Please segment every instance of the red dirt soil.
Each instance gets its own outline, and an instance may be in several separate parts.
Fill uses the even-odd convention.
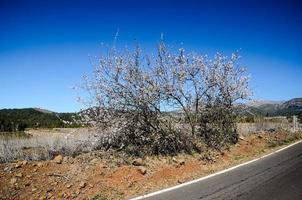
[[[269,141],[286,139],[287,135],[280,133],[275,134],[255,135],[244,138],[240,142],[229,149],[221,152],[213,152],[212,160],[208,161],[203,161],[204,154],[200,154],[188,155],[182,154],[175,157],[167,157],[161,156],[144,158],[144,167],[147,171],[145,175],[138,169],[142,167],[133,166],[130,161],[119,163],[107,158],[106,160],[90,153],[83,154],[74,158],[66,156],[60,164],[53,161],[32,161],[24,162],[20,161],[12,163],[0,164],[0,199],[90,199],[97,196],[101,199],[124,199],[140,195],[167,187],[179,184],[226,168],[243,162],[273,150],[267,146]]]

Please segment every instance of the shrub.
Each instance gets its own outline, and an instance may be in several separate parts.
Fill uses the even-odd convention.
[[[96,66],[92,77],[84,76],[84,84],[79,86],[90,95],[83,101],[89,107],[81,113],[83,123],[99,128],[101,134],[106,134],[102,147],[107,149],[112,148],[124,150],[136,154],[146,153],[151,154],[174,154],[181,151],[189,152],[196,149],[196,145],[203,140],[208,146],[219,148],[225,144],[237,142],[238,138],[235,129],[235,115],[233,109],[234,102],[240,99],[245,99],[249,97],[248,80],[245,68],[237,66],[238,53],[232,54],[231,59],[217,53],[213,60],[208,59],[207,56],[192,53],[186,54],[182,47],[177,53],[170,52],[162,40],[158,46],[157,56],[143,55],[141,50],[138,46],[132,51],[127,50],[119,51],[114,47],[108,50],[108,54],[101,56]]]

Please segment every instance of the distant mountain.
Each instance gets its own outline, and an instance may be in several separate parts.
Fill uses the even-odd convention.
[[[279,115],[284,116],[293,115],[297,115],[301,113],[302,111],[302,98],[296,98],[286,101],[258,101],[247,104],[247,109],[248,111],[254,113],[252,114],[275,116]]]
[[[281,101],[265,100],[255,100],[253,101],[252,101],[247,104],[248,106],[257,107],[264,105],[280,104],[284,103],[286,101]]]
[[[56,113],[48,110],[37,108],[26,108],[22,109],[0,109],[0,132],[22,131],[26,128],[46,128],[65,127],[70,127],[76,125],[72,122],[74,113]]]

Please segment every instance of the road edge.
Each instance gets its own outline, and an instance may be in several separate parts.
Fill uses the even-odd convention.
[[[235,169],[249,164],[262,159],[270,156],[289,148],[297,144],[302,142],[302,140],[299,140],[282,148],[270,153],[259,157],[241,164],[225,169],[214,173],[197,179],[190,181],[174,186],[157,191],[147,194],[129,199],[130,200],[140,200],[149,197],[155,196],[159,194],[174,190],[188,185],[202,181],[215,176],[218,175],[222,174]]]

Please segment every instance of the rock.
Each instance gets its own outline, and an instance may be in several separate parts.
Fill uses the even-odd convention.
[[[101,164],[100,167],[105,169],[109,167],[108,166],[103,164]]]
[[[147,173],[147,169],[145,167],[141,166],[140,165],[137,169],[140,174],[145,175]]]
[[[28,181],[26,184],[25,182],[25,185],[26,187],[31,185],[30,184]]]
[[[136,158],[138,159],[134,159],[132,163],[134,166],[140,166],[144,165],[144,163],[142,159],[140,158]]]
[[[91,160],[90,163],[91,165],[92,163],[92,165],[97,163],[99,161],[97,160],[99,159],[95,158]]]
[[[32,188],[31,192],[32,191],[33,192],[37,191],[37,188]]]
[[[35,172],[37,172],[37,169],[32,170]]]
[[[185,160],[183,159],[181,159],[177,160],[174,156],[172,159],[173,162],[178,164],[178,166],[184,165],[185,164]]]
[[[22,164],[22,162],[17,162],[14,167],[17,168],[21,168]]]
[[[180,180],[176,181],[180,184],[184,183],[184,181]]]
[[[85,183],[87,182],[81,181],[79,185],[80,190],[81,188],[85,188],[87,184]]]
[[[23,176],[23,174],[22,173],[18,173],[14,176],[17,177],[22,178]]]
[[[71,184],[67,184],[66,186],[67,188],[71,188],[73,186]]]
[[[58,163],[56,164],[61,164],[63,160],[63,156],[61,155],[57,155],[53,160],[53,162]]]
[[[23,166],[27,164],[29,162],[25,160],[21,162],[23,163],[22,164]]]
[[[38,162],[40,163],[37,163],[37,167],[40,167],[38,168],[43,167],[43,163],[42,162]]]
[[[13,186],[17,181],[17,178],[13,177],[15,178],[11,178],[10,181],[10,182]]]
[[[67,157],[66,155],[63,159],[63,163],[68,163],[69,159],[68,155]]]
[[[258,138],[261,139],[264,137],[262,135],[258,135]]]
[[[7,172],[11,170],[9,167],[5,167],[4,170],[4,172]]]
[[[179,165],[185,165],[185,160],[184,159],[180,159],[178,162]]]
[[[239,139],[244,141],[245,140],[243,136],[239,136]]]

